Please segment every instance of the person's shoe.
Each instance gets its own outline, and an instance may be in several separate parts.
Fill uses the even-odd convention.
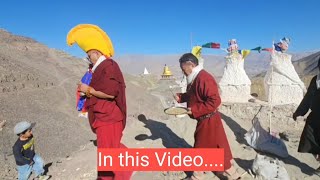
[[[46,180],[50,179],[51,176],[47,175],[39,175],[38,178],[38,180]]]

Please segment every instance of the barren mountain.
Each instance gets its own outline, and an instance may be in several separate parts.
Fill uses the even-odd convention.
[[[58,157],[65,156],[92,138],[91,133],[84,122],[77,118],[77,114],[75,110],[75,93],[76,83],[79,79],[84,71],[86,66],[84,62],[61,51],[51,49],[29,38],[13,35],[1,29],[0,34],[0,72],[0,119],[7,122],[2,131],[0,141],[1,156],[0,167],[11,166],[14,164],[12,153],[12,147],[17,137],[13,132],[13,127],[17,122],[25,120],[37,123],[34,133],[36,137],[38,146],[41,147],[37,151],[44,156],[51,160]]]
[[[122,56],[114,57],[119,63],[122,68],[126,70],[126,73],[135,75],[142,74],[145,66],[150,73],[159,77],[163,70],[164,64],[168,65],[170,69],[176,77],[181,77],[181,72],[178,61],[181,55],[124,55]],[[269,66],[270,60],[270,55],[268,52],[264,52],[258,53],[253,51],[245,60],[245,70],[249,77],[253,77],[267,70]],[[204,61],[204,68],[216,76],[217,79],[221,78],[223,74],[223,70],[225,65],[225,60],[223,55],[203,55]],[[309,52],[297,53],[292,53],[292,61],[296,61],[315,52],[313,51]]]
[[[315,53],[314,53],[310,55],[300,59],[299,61],[294,62],[294,65],[298,73],[299,74],[303,76],[309,75],[312,76],[318,74],[318,62],[320,58],[320,51]]]
[[[87,68],[87,64],[80,59],[69,55],[64,52],[50,48],[29,38],[14,35],[4,30],[0,30],[0,122],[6,119],[6,123],[0,133],[0,150],[1,154],[0,159],[0,177],[3,177],[2,171],[6,174],[16,175],[14,169],[15,165],[12,153],[12,147],[17,138],[13,133],[13,128],[16,123],[25,120],[37,123],[34,132],[38,149],[36,151],[43,156],[47,162],[52,162],[67,156],[73,152],[80,149],[91,140],[95,140],[95,136],[89,127],[87,120],[79,117],[76,108],[76,83],[80,81]],[[134,112],[148,110],[148,107],[160,108],[161,104],[154,96],[143,93],[147,87],[153,87],[153,82],[154,76],[148,76],[138,83],[136,81],[137,77],[125,74],[127,89],[127,96],[131,98],[127,105],[129,117],[136,116]],[[2,168],[7,169],[4,172]]]

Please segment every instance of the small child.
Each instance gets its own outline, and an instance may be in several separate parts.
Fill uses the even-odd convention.
[[[32,128],[34,127],[35,123],[31,123],[24,121],[16,124],[14,128],[14,133],[19,137],[13,147],[13,152],[17,166],[18,174],[18,179],[21,180],[28,180],[29,176],[30,176],[32,171],[34,172],[36,177],[40,180],[46,180],[50,178],[50,176],[44,175],[43,176],[44,170],[44,163],[42,159],[39,155],[35,153],[34,146],[34,138],[32,132]]]

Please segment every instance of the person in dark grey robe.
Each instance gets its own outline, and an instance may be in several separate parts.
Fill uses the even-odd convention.
[[[298,149],[298,152],[305,153],[309,153],[313,154],[318,161],[320,161],[320,72],[319,73],[319,74],[313,77],[311,81],[306,94],[297,109],[293,114],[293,119],[296,120],[298,116],[304,116],[311,108],[311,113],[308,115],[305,126],[302,133]],[[318,65],[319,71],[320,69],[320,57],[318,61]],[[320,171],[320,168],[317,169]]]

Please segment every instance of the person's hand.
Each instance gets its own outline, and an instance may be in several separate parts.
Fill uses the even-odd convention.
[[[34,163],[34,161],[32,160],[29,165],[32,166]]]
[[[81,83],[78,83],[78,91],[86,93],[89,86],[85,84]]]
[[[180,97],[178,93],[177,94],[173,96],[176,101],[179,102],[180,102]]]
[[[294,120],[295,122],[297,119],[297,114],[295,113],[294,112],[292,117]]]
[[[192,115],[192,111],[190,107],[189,106],[187,113],[188,115]]]

